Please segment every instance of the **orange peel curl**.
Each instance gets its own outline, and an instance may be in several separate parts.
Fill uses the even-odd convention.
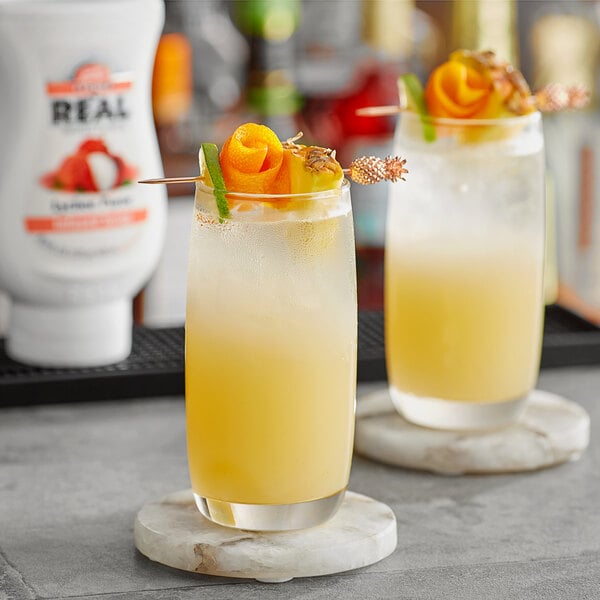
[[[231,136],[224,142],[220,155],[220,162],[227,191],[261,194],[272,193],[273,185],[281,167],[283,158],[283,147],[276,134],[266,126],[253,123],[247,123],[237,128]]]

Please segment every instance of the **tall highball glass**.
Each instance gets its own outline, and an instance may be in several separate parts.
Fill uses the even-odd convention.
[[[189,262],[186,327],[186,404],[188,457],[192,487],[198,509],[209,519],[223,525],[245,529],[274,531],[312,527],[330,518],[339,507],[348,483],[353,443],[357,337],[357,312],[355,258],[349,183],[345,182],[342,189],[283,197],[233,193],[227,194],[232,218],[220,221],[212,190],[197,183]]]
[[[388,211],[385,263],[385,323],[386,357],[391,396],[397,409],[412,423],[434,428],[458,430],[500,428],[516,421],[538,376],[543,322],[544,211],[544,148],[540,114],[536,112],[526,116],[489,120],[430,119],[436,134],[435,141],[426,141],[420,116],[409,112],[402,115],[395,142],[397,152],[410,158],[408,181],[392,188]]]

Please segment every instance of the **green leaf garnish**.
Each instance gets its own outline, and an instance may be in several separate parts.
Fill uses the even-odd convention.
[[[401,100],[401,105],[403,100],[406,105],[406,108],[420,115],[423,131],[424,139],[428,142],[433,142],[436,138],[435,126],[431,123],[428,109],[425,101],[424,92],[421,82],[415,74],[411,73],[407,73],[400,76],[398,83]]]
[[[213,190],[221,223],[222,220],[230,217],[230,213],[228,203],[226,197],[226,189],[220,164],[219,157],[219,152],[217,146],[213,143],[201,143],[201,166],[203,160],[213,184]]]

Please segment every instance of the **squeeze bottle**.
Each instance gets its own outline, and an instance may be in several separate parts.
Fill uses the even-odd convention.
[[[160,0],[0,0],[0,288],[10,296],[11,305],[5,350],[13,359],[35,365],[61,367],[96,366],[121,361],[131,352],[132,316],[131,300],[151,276],[161,252],[166,221],[166,193],[162,186],[141,186],[136,180],[163,175],[151,110],[151,76],[156,46],[164,21],[164,3]]]

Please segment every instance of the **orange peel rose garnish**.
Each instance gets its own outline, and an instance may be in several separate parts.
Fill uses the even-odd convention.
[[[437,67],[432,73],[425,88],[425,99],[430,115],[436,117],[461,118],[475,118],[480,117],[486,113],[494,91],[492,83],[474,69],[460,62],[450,60]]]
[[[438,67],[432,72],[425,89],[425,99],[430,115],[436,117],[490,119],[529,114],[536,109],[535,100],[522,74],[507,62],[500,59],[491,51],[478,51],[458,50],[451,53],[449,60]]]
[[[253,123],[247,123],[237,128],[231,136],[225,141],[220,154],[220,162],[226,189],[232,192],[240,192],[261,194],[272,193],[273,184],[281,167],[283,156],[283,147],[276,134],[266,126]]]
[[[484,109],[492,90],[488,82],[476,71],[461,63],[454,61],[448,61],[436,68],[431,75],[425,90],[425,96],[430,115],[437,117],[468,118],[473,117]]]

